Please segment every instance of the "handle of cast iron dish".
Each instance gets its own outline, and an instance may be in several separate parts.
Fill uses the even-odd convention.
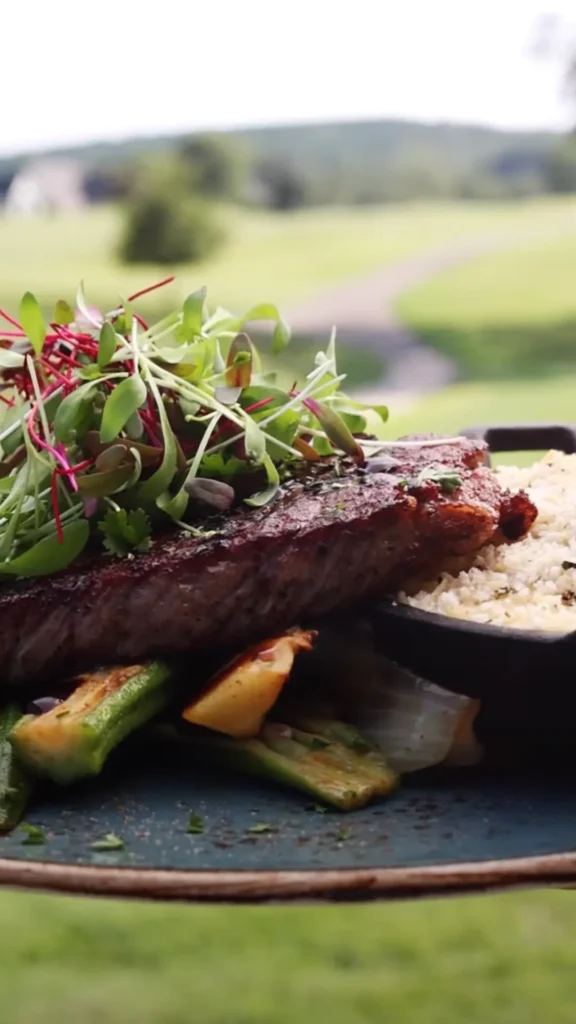
[[[461,431],[461,435],[473,439],[485,440],[490,452],[537,451],[551,449],[560,450],[567,454],[576,454],[576,425],[545,423],[535,424],[521,424],[482,426],[467,428]]]

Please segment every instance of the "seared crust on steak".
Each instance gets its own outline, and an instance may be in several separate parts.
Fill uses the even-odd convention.
[[[415,574],[438,572],[449,558],[472,553],[502,533],[515,539],[527,532],[537,512],[525,495],[504,495],[492,471],[484,464],[485,444],[463,439],[456,444],[389,451],[400,463],[390,472],[365,472],[347,464],[321,464],[312,476],[287,484],[275,502],[257,511],[241,507],[220,520],[209,520],[206,528],[218,528],[217,535],[197,538],[175,533],[153,542],[148,553],[122,559],[99,554],[87,557],[58,575],[9,585],[0,589],[0,632],[1,680],[10,684],[56,678],[103,663],[128,663],[154,657],[248,643],[312,617],[352,605],[361,599],[399,588]],[[410,484],[422,469],[440,466],[455,470],[463,483],[450,495],[431,482],[415,489]]]

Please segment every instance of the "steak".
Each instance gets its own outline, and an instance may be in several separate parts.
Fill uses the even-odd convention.
[[[221,517],[203,520],[204,526],[217,532],[198,537],[175,532],[152,542],[149,552],[122,558],[101,554],[87,555],[58,575],[13,583],[0,589],[0,657],[4,684],[61,680],[78,671],[108,663],[125,663],[188,652],[193,674],[196,654],[250,643],[315,616],[351,606],[367,597],[397,590],[418,573],[436,573],[452,558],[472,554],[488,542],[522,537],[537,514],[526,495],[504,493],[485,461],[485,444],[464,439],[445,445],[440,438],[434,446],[389,451],[398,464],[371,473],[345,461],[319,462],[305,478],[288,482],[274,502],[258,510],[241,506]],[[457,474],[461,485],[449,494],[441,483],[423,480],[426,471],[444,466]]]

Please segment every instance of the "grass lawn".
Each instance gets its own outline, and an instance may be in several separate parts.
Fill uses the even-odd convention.
[[[55,1024],[63,1019],[86,1024],[279,1024],[327,1020],[334,1024],[380,1024],[384,1021],[420,1024],[573,1024],[575,995],[576,893],[551,892],[386,905],[280,908],[170,907],[3,894],[0,905],[4,939],[0,961],[0,983],[3,1024]]]
[[[513,204],[418,203],[381,207],[333,208],[282,214],[234,210],[223,211],[231,233],[227,245],[216,257],[200,265],[179,268],[179,282],[170,295],[159,292],[142,307],[161,310],[203,283],[216,300],[240,311],[259,301],[274,301],[283,305],[314,295],[319,289],[450,240],[506,232],[518,235],[565,225],[567,201],[547,199]],[[95,208],[79,215],[31,220],[0,220],[0,304],[15,312],[22,293],[28,288],[48,303],[61,296],[71,298],[80,278],[84,279],[89,300],[111,307],[119,294],[126,295],[166,275],[166,269],[149,266],[126,268],[114,263],[114,253],[120,227],[119,211],[112,208]]]
[[[547,199],[514,204],[448,203],[305,210],[288,215],[231,209],[223,211],[231,231],[227,245],[216,257],[200,265],[177,268],[178,280],[167,289],[155,293],[139,302],[143,314],[152,318],[169,312],[190,291],[206,283],[211,299],[241,313],[257,302],[272,301],[285,308],[331,285],[438,245],[465,238],[510,232],[512,237],[565,228],[567,201]],[[102,207],[68,217],[10,220],[0,219],[0,306],[16,315],[21,295],[29,288],[49,309],[59,296],[72,300],[79,280],[83,278],[89,300],[106,308],[149,283],[167,277],[167,268],[148,266],[125,268],[114,262],[114,252],[120,227],[120,214],[116,208]],[[384,360],[372,351],[355,349],[343,343],[339,346],[340,368],[349,375],[349,385],[361,386],[382,377]],[[304,339],[293,345],[280,365],[283,380],[310,370],[313,353]]]
[[[483,424],[539,421],[556,422],[576,422],[576,373],[569,375],[536,381],[461,382],[423,399],[415,407],[395,417],[393,401],[390,406],[389,428],[394,432],[412,430],[454,431],[469,426]]]
[[[524,246],[515,250],[484,257],[440,275],[405,294],[398,304],[400,315],[427,343],[456,358],[464,378],[492,378],[551,375],[566,370],[576,371],[576,219],[573,235]]]

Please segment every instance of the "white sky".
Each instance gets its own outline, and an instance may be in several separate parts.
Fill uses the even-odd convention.
[[[339,0],[177,0],[155,0],[146,15],[143,0],[30,0],[20,3],[4,0],[0,17],[1,49],[0,153],[88,140],[251,124],[379,117],[466,121],[522,128],[568,126],[570,112],[560,100],[560,63],[540,61],[529,51],[539,15],[551,11],[576,18],[576,0]]]

